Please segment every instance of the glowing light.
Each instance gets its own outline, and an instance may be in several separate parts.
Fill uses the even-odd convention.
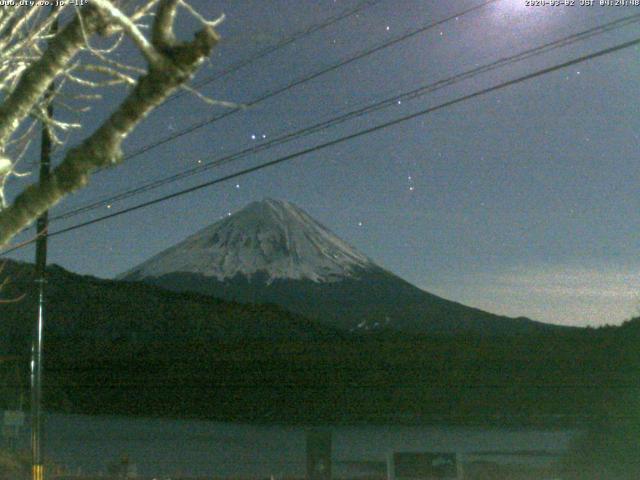
[[[525,0],[505,0],[498,3],[498,8],[504,11],[509,11],[514,12],[525,11],[529,9],[526,4]]]
[[[535,31],[541,28],[548,28],[551,23],[555,23],[568,12],[572,10],[571,8],[563,8],[562,6],[545,8],[530,8],[525,0],[503,0],[494,4],[492,9],[502,21],[512,22],[515,20],[519,22],[522,21],[526,22],[527,30],[531,30]]]

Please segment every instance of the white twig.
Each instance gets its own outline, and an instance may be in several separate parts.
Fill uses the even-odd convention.
[[[210,97],[206,96],[197,90],[187,85],[182,85],[180,88],[192,94],[204,102],[210,105],[220,106],[233,109],[246,108],[244,104],[233,103],[233,102],[217,100]]]
[[[214,20],[207,20],[188,3],[183,0],[180,0],[179,3],[184,8],[201,23],[211,28],[217,27],[224,22],[225,18],[226,18],[223,12],[219,17]]]
[[[108,0],[91,0],[94,5],[112,18],[112,20],[122,27],[125,32],[132,40],[151,65],[157,65],[161,64],[163,59],[161,54],[157,52],[155,48],[147,39],[134,22]]]

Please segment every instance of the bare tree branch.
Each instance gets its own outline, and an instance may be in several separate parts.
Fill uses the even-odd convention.
[[[206,21],[190,42],[177,42],[173,30],[178,0],[160,0],[153,25],[150,43],[128,17],[109,0],[94,0],[95,8],[86,10],[88,14],[76,18],[52,39],[41,57],[26,69],[15,88],[0,107],[0,148],[5,144],[23,120],[32,112],[52,80],[62,74],[73,75],[66,71],[74,55],[87,44],[87,36],[114,26],[121,29],[134,42],[148,62],[147,71],[138,78],[129,94],[104,123],[78,146],[71,149],[46,181],[28,187],[16,197],[12,204],[0,212],[0,246],[6,244],[12,237],[32,223],[37,217],[60,201],[63,197],[86,185],[93,170],[118,164],[122,159],[121,145],[124,140],[146,116],[173,92],[185,84],[194,74],[219,40],[213,28],[216,23]],[[131,78],[111,70],[97,69],[96,73],[109,73],[120,81]]]
[[[126,34],[130,37],[151,65],[158,64],[162,61],[162,57],[130,18],[108,0],[93,0],[94,5],[105,13],[124,30]]]
[[[11,136],[18,128],[22,120],[28,116],[33,108],[42,97],[50,84],[62,72],[65,67],[84,45],[84,37],[80,21],[77,17],[51,39],[49,46],[40,59],[30,65],[22,75],[16,87],[0,105],[0,151],[4,151],[4,146]],[[89,14],[85,20],[85,28],[95,32],[99,27],[99,19],[93,10],[88,10]]]

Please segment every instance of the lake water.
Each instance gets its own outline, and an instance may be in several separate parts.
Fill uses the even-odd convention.
[[[206,476],[264,477],[303,476],[306,468],[305,445],[306,427],[252,425],[204,421],[49,414],[46,425],[46,454],[57,462],[85,473],[106,472],[109,463],[117,462],[125,453],[137,467],[138,475],[171,477],[175,475]],[[458,452],[464,460],[483,460],[513,463],[522,462],[540,464],[551,462],[564,452],[578,432],[571,430],[543,430],[527,428],[511,429],[506,428],[425,426],[325,426],[324,430],[332,431],[333,469],[335,477],[384,473],[384,463],[390,451],[425,451]]]

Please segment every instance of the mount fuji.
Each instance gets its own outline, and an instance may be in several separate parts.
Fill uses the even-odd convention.
[[[416,287],[381,267],[349,245],[292,203],[267,199],[260,202],[253,202],[235,214],[211,225],[119,276],[120,280],[145,282],[176,291],[191,291],[246,303],[274,303],[291,311],[344,330],[363,332],[392,331],[413,334],[448,334],[471,333],[483,335],[526,334],[543,332],[557,327],[523,318],[512,318],[495,315],[438,297]]]
[[[121,276],[126,279],[157,278],[177,272],[187,272],[223,282],[241,276],[248,278],[259,276],[268,284],[281,280],[308,280],[319,283],[334,282],[353,276],[359,271],[375,268],[375,264],[343,241],[291,203],[268,199],[262,202],[254,202],[236,214],[210,226],[147,261]]]

